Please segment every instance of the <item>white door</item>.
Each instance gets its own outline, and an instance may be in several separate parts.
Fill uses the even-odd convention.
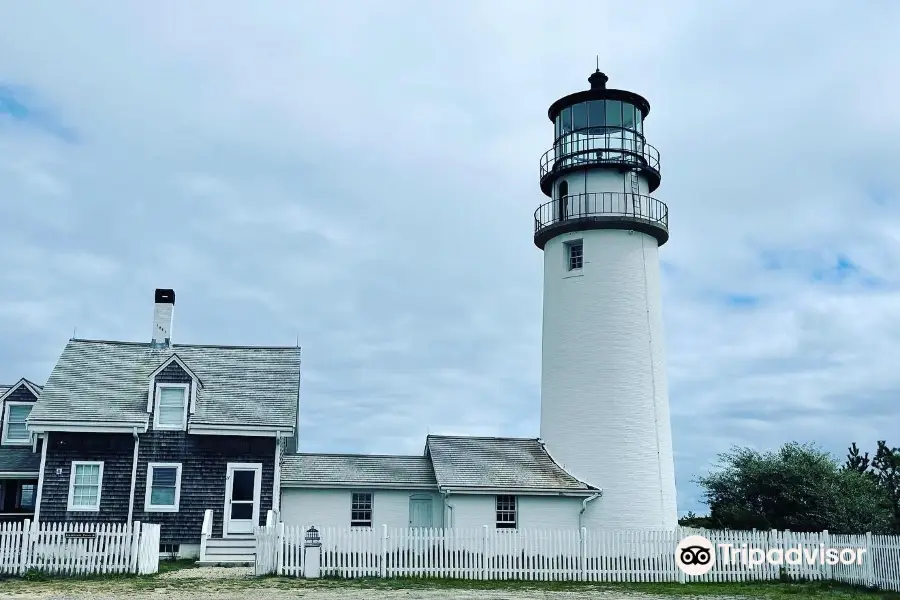
[[[262,465],[258,463],[228,463],[227,468],[224,528],[224,536],[233,535],[252,534],[255,526],[259,523]]]
[[[409,521],[412,528],[425,528],[432,527],[432,507],[433,503],[431,498],[416,498],[411,498],[409,507],[410,517]]]

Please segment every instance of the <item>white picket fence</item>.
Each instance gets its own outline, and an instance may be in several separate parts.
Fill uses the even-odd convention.
[[[124,524],[47,523],[35,524],[25,522],[0,524],[0,575],[22,575],[32,570],[61,575],[84,575],[110,573],[134,573],[144,575],[157,573],[159,566],[160,525],[136,522],[132,525]]]
[[[391,528],[385,527],[370,529],[328,528],[321,531],[321,575],[337,577],[430,577],[476,579],[513,579],[555,581],[624,582],[747,581],[779,578],[783,574],[800,579],[825,579],[900,592],[900,536],[805,534],[788,532],[714,531],[683,528],[660,531],[566,530],[498,530],[487,527],[472,529],[423,529]],[[861,565],[808,564],[752,567],[739,564],[725,565],[719,544],[785,551],[799,545],[805,548],[863,548],[867,550]],[[305,528],[280,525],[257,529],[257,575],[273,573],[298,577],[303,575]],[[703,535],[717,547],[717,563],[709,573],[696,577],[685,576],[675,564],[675,547],[687,535]]]

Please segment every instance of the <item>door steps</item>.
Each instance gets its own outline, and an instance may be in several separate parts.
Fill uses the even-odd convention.
[[[255,562],[256,541],[253,535],[245,536],[230,536],[226,538],[209,538],[206,543],[206,553],[196,563],[201,566],[253,566]]]

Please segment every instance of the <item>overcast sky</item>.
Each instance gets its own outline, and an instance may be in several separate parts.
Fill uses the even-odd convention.
[[[661,152],[663,179],[655,196],[669,205],[671,241],[662,248],[668,362],[680,509],[702,509],[693,479],[733,443],[771,449],[789,440],[814,441],[841,456],[852,440],[871,450],[879,438],[900,445],[900,207],[899,3],[890,1],[693,2],[501,1],[211,2],[204,1],[0,2],[0,383],[24,376],[43,384],[68,337],[149,340],[154,287],[176,289],[175,342],[303,346],[301,450],[419,454],[427,432],[537,437],[539,408],[542,254],[532,243],[532,212],[545,198],[538,189],[538,158],[553,142],[546,109],[558,97],[585,88],[597,54],[611,86],[634,90],[651,100],[646,135]]]

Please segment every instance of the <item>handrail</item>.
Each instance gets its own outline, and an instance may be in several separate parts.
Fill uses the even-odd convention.
[[[536,241],[550,228],[573,226],[576,222],[593,221],[605,223],[607,227],[615,227],[614,222],[638,224],[652,232],[660,232],[662,238],[668,239],[668,209],[666,204],[650,196],[625,192],[599,192],[567,195],[561,199],[552,200],[539,206],[534,213],[534,230]]]
[[[552,200],[539,206],[534,213],[536,232],[545,227],[563,220],[599,216],[619,216],[655,222],[664,227],[668,228],[668,210],[666,204],[650,196],[625,192],[600,192],[592,193],[571,194],[564,197],[564,203],[559,200]]]
[[[660,158],[659,151],[641,137],[587,134],[565,136],[540,157],[540,175],[541,187],[545,194],[551,195],[550,187],[554,176],[570,170],[585,168],[597,165],[616,165],[643,171],[652,192],[660,185]]]
[[[213,522],[213,509],[207,509],[204,513],[204,517],[201,530],[200,557],[201,562],[206,561],[207,545],[208,539],[212,536]]]

